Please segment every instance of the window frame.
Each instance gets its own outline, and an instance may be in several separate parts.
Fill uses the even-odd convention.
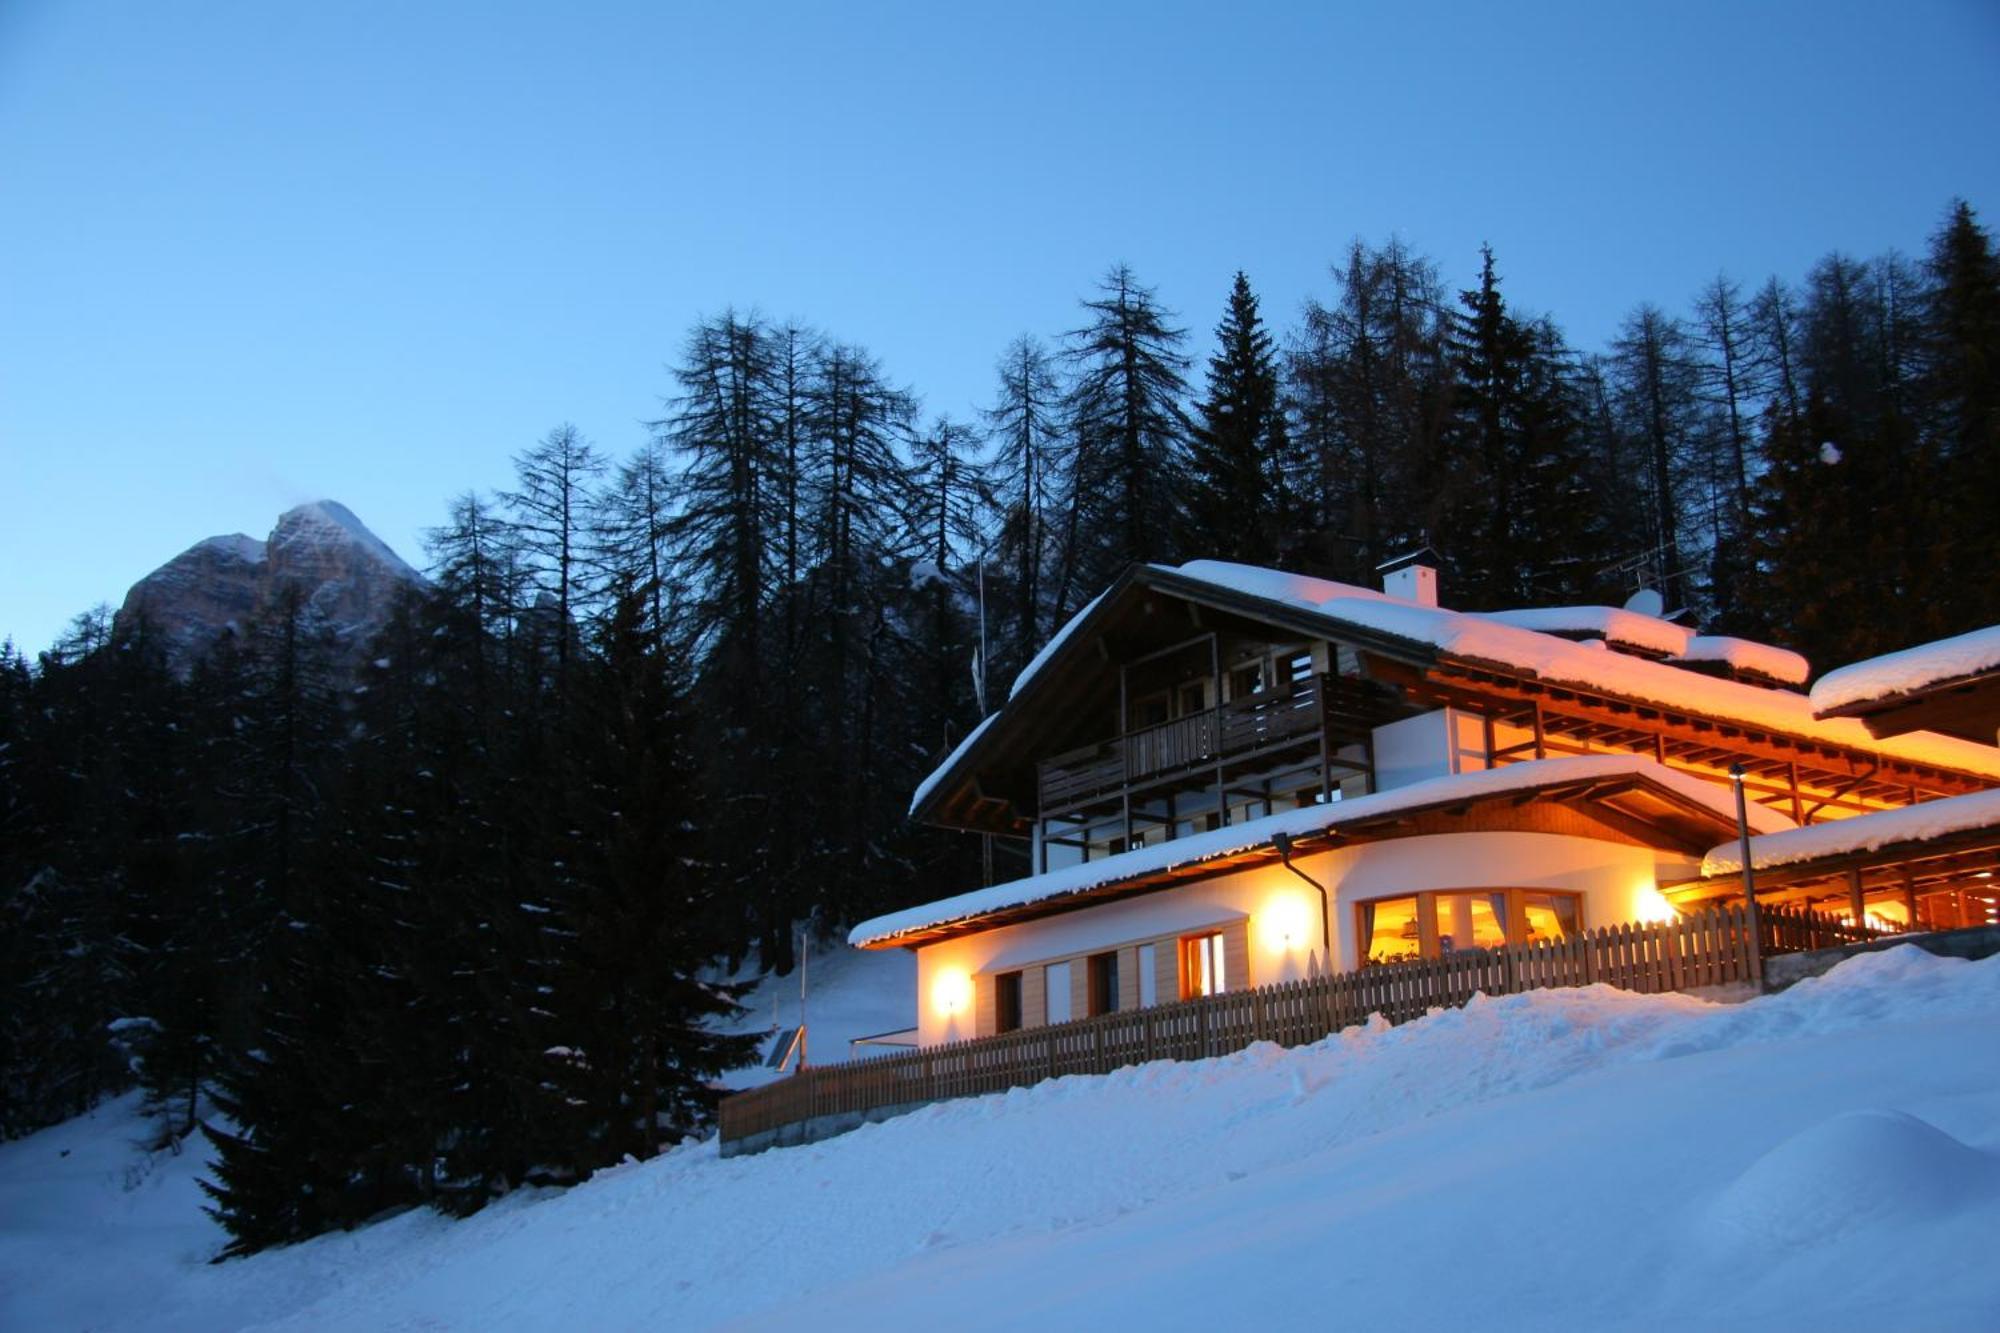
[[[1518,947],[1528,942],[1526,894],[1565,898],[1573,902],[1577,934],[1588,929],[1584,891],[1521,885],[1440,888],[1382,895],[1354,901],[1351,905],[1355,937],[1355,957],[1357,967],[1382,966],[1369,958],[1372,937],[1367,930],[1369,907],[1415,898],[1418,930],[1418,951],[1414,960],[1401,961],[1436,960],[1444,956],[1437,900],[1461,894],[1488,896],[1504,894],[1503,947]]]

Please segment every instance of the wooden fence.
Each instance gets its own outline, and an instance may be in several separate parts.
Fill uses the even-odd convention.
[[[1760,913],[1760,947],[1753,950],[1744,907],[1722,907],[1664,923],[1619,925],[1575,934],[1565,940],[1451,953],[1441,958],[1371,966],[1361,970],[1205,997],[805,1070],[789,1078],[729,1096],[720,1105],[720,1135],[724,1146],[802,1121],[995,1092],[1069,1074],[1099,1074],[1154,1059],[1190,1060],[1226,1054],[1263,1040],[1289,1046],[1308,1044],[1379,1013],[1390,1023],[1404,1023],[1437,1008],[1462,1006],[1476,993],[1499,995],[1601,982],[1645,994],[1756,981],[1762,957],[1855,942],[1879,934],[1801,909],[1766,907]]]

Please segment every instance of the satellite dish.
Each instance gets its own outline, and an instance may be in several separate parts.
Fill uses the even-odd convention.
[[[1651,588],[1641,588],[1626,599],[1623,609],[1637,614],[1655,618],[1663,616],[1665,608],[1661,593]]]

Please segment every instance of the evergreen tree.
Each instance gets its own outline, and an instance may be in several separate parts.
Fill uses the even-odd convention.
[[[1991,577],[1967,577],[1964,571],[2000,568],[2000,524],[1993,515],[2000,500],[2000,259],[1970,205],[1959,199],[1932,241],[1926,267],[1929,283],[1924,320],[1927,360],[1924,394],[1927,416],[1935,432],[1945,510],[1942,558],[1954,572],[1941,590],[1947,630],[1958,632],[2000,621],[2000,591]]]
[[[1246,275],[1236,273],[1225,314],[1217,330],[1218,350],[1210,360],[1206,390],[1190,440],[1186,551],[1194,555],[1268,565],[1276,559],[1279,535],[1288,528],[1285,474],[1291,451],[1280,395],[1272,338],[1265,329]]]
[[[1070,401],[1070,420],[1076,446],[1069,488],[1070,530],[1055,600],[1061,620],[1086,591],[1107,585],[1128,562],[1169,560],[1175,556],[1185,484],[1188,423],[1181,404],[1186,395],[1184,331],[1172,326],[1151,289],[1141,286],[1128,266],[1120,264],[1109,270],[1095,298],[1081,302],[1091,322],[1065,336],[1075,375]]]
[[[995,659],[1005,667],[991,678],[1006,679],[1026,665],[1052,632],[1047,595],[1058,557],[1063,481],[1070,466],[1061,415],[1066,394],[1051,358],[1039,340],[1024,336],[1011,344],[1000,360],[998,394],[986,417],[993,453],[990,466],[998,526],[994,544],[999,562],[1009,574],[1011,611],[1004,619],[1013,629],[1008,652],[995,648]]]

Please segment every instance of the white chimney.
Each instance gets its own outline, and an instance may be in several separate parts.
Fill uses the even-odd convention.
[[[1421,564],[1408,564],[1385,575],[1382,589],[1389,596],[1427,607],[1438,606],[1437,569]]]

